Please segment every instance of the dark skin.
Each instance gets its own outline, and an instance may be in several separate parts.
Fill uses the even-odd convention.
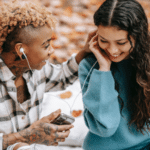
[[[26,55],[30,63],[32,69],[35,69],[40,70],[45,64],[44,60],[48,60],[48,59],[53,51],[52,47],[50,45],[50,41],[52,34],[52,33],[51,29],[46,26],[42,27],[39,28],[39,29],[32,32],[33,36],[28,35],[27,33],[31,33],[31,32],[27,32],[25,35],[23,32],[24,41],[28,41],[24,39],[26,38],[29,39],[30,43],[16,43],[13,47],[15,48],[8,52],[2,52],[1,56],[5,63],[12,72],[16,77],[15,81],[15,85],[17,89],[17,98],[20,103],[22,103],[28,99],[30,98],[29,92],[27,87],[26,82],[22,76],[24,72],[30,70],[28,65],[26,59],[22,59],[22,53],[20,52],[20,48],[23,48]],[[14,150],[22,146],[35,143],[47,145],[58,145],[58,142],[63,142],[68,136],[73,125],[56,125],[49,123],[56,118],[61,114],[61,110],[57,110],[57,111],[35,122],[29,127],[19,132],[5,135],[3,137],[3,149],[5,149],[10,145],[14,144],[18,142],[22,142],[21,143],[15,146]],[[96,32],[94,32],[90,34],[84,48],[77,54],[75,60],[76,58],[77,63],[79,64],[81,60],[87,56],[90,52],[89,48],[88,47],[88,42],[89,42],[91,38]],[[18,56],[20,57],[20,60],[15,61]]]

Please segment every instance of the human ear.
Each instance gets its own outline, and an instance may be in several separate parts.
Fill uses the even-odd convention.
[[[17,43],[15,46],[15,50],[18,55],[19,56],[21,60],[26,59],[26,57],[24,56],[26,56],[24,52],[25,51],[23,47],[22,43]]]

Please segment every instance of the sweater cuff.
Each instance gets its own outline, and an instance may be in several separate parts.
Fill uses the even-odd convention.
[[[77,54],[75,53],[73,54],[72,55],[70,61],[71,62],[69,62],[74,71],[77,72],[78,70],[79,65],[78,64],[75,58]]]
[[[8,146],[6,150],[13,150],[16,145],[20,143],[19,141],[18,143],[16,143],[12,145]]]

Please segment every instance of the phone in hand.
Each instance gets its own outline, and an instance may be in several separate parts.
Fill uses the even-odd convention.
[[[67,115],[63,113],[61,113],[58,117],[54,119],[51,123],[59,125],[67,125],[71,124],[75,121],[74,117]]]

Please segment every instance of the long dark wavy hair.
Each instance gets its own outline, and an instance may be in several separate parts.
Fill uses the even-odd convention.
[[[124,30],[128,32],[128,39],[130,42],[131,46],[133,50],[130,54],[130,56],[134,71],[135,72],[134,77],[135,83],[134,81],[135,86],[134,93],[135,93],[130,101],[133,107],[132,110],[131,115],[131,119],[129,123],[131,126],[131,124],[135,125],[137,130],[142,132],[142,134],[146,127],[146,129],[150,129],[149,125],[150,123],[150,119],[149,121],[150,115],[150,41],[148,29],[148,23],[146,15],[140,3],[135,0],[106,0],[99,8],[95,13],[94,16],[94,22],[96,26],[102,25],[103,26],[111,26],[116,27],[121,30]],[[135,45],[134,48],[130,38],[132,36],[135,41]]]

